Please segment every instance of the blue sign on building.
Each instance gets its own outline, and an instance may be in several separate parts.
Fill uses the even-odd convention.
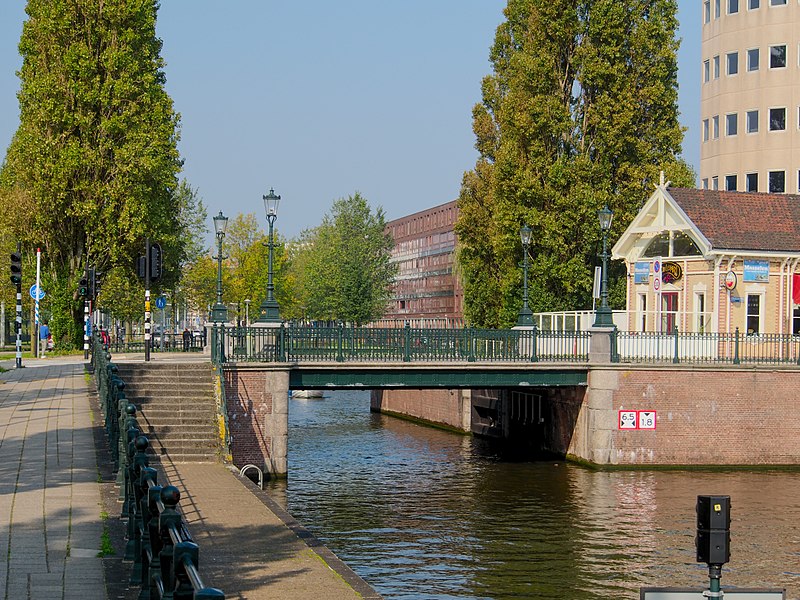
[[[649,279],[650,267],[650,261],[637,261],[634,266],[634,284],[648,283]]]
[[[767,283],[769,279],[769,261],[744,260],[744,265],[743,282],[756,282]]]

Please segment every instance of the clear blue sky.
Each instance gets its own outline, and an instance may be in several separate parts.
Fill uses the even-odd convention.
[[[163,0],[157,25],[166,64],[167,89],[182,117],[181,153],[185,161],[184,177],[198,190],[211,216],[221,210],[227,215],[252,212],[266,229],[261,197],[272,187],[282,196],[276,228],[288,238],[317,225],[336,199],[359,192],[374,206],[382,206],[389,220],[456,199],[463,172],[473,167],[476,157],[470,110],[480,99],[480,79],[489,72],[488,54],[506,0],[405,0],[401,2],[358,0],[291,2],[268,0]],[[697,168],[699,161],[699,2],[679,0],[682,45],[679,57],[681,123],[689,129],[684,141],[684,157]],[[22,63],[17,47],[24,18],[25,0],[0,0],[0,150],[3,156],[18,123],[16,72]]]

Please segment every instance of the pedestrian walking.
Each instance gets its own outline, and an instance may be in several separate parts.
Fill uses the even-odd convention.
[[[183,351],[187,352],[189,351],[192,339],[192,333],[186,328],[185,328],[182,335],[183,343]]]

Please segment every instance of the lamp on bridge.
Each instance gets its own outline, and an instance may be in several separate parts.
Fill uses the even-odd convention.
[[[528,305],[528,262],[529,248],[531,240],[532,232],[531,228],[524,223],[520,230],[520,236],[523,249],[523,305],[518,316],[517,326],[533,326],[532,312]]]
[[[249,306],[251,301],[250,299],[246,299],[244,300],[245,304],[245,326],[248,327],[250,326],[249,310]]]
[[[216,323],[224,323],[227,319],[227,308],[222,302],[222,247],[228,220],[220,210],[219,214],[213,217],[214,227],[218,245],[217,259],[218,265],[217,290],[217,300],[212,309],[212,321]]]
[[[274,296],[273,273],[273,256],[274,252],[273,231],[273,226],[277,216],[278,205],[281,197],[275,194],[271,187],[269,194],[263,196],[267,221],[269,225],[269,230],[268,245],[269,249],[268,256],[268,275],[267,294],[266,298],[262,303],[259,310],[260,314],[256,322],[265,324],[280,323],[279,306]]]
[[[596,315],[594,327],[613,327],[614,325],[612,312],[608,304],[608,285],[607,262],[608,257],[607,246],[607,238],[611,225],[613,217],[613,213],[606,204],[603,209],[597,211],[598,217],[603,239],[602,264],[602,273],[600,293],[601,299],[600,307],[596,311]]]

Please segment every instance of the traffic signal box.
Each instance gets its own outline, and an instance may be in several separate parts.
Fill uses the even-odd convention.
[[[22,270],[21,266],[21,262],[22,258],[21,253],[18,251],[10,254],[10,278],[11,282],[17,285],[21,285],[22,278],[21,275]]]
[[[696,560],[711,565],[721,565],[730,561],[730,496],[698,496],[696,508],[697,518],[696,553]]]
[[[89,296],[89,280],[86,272],[83,277],[80,279],[79,284],[78,292],[81,297],[86,298]]]

